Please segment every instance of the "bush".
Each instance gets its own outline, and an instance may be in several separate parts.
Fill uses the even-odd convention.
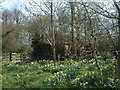
[[[32,58],[32,60],[48,60],[52,59],[52,49],[51,45],[46,43],[42,42],[41,43],[37,41],[32,42],[33,44]]]

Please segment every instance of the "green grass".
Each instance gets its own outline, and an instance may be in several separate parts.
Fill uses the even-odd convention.
[[[94,87],[120,87],[119,84],[114,81],[115,63],[115,59],[108,59],[107,64],[103,61],[102,60],[98,60],[98,63],[101,69],[102,70],[98,70],[98,68],[97,68],[94,60],[91,61],[83,60],[76,61],[72,60],[67,60],[59,62],[57,62],[55,68],[53,62],[54,61],[47,61],[43,60],[38,62],[33,62],[25,64],[20,65],[16,64],[12,64],[5,66],[2,67],[3,72],[2,73],[2,77],[3,81],[2,86],[4,88],[38,88],[57,87],[84,87],[82,88],[89,87],[87,88]]]
[[[43,86],[42,84],[43,80],[46,80],[44,79],[48,77],[52,74],[49,72],[42,72],[44,71],[40,70],[40,66],[36,63],[32,64],[30,63],[26,65],[13,65],[3,66],[3,87],[9,87],[7,88],[14,87],[18,88],[23,87],[30,87],[28,88],[33,87],[39,87],[37,86],[41,87]]]

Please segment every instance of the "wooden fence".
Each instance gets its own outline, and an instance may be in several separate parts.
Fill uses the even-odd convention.
[[[6,61],[9,60],[9,56],[10,58],[9,53],[2,53],[2,61]],[[20,60],[20,53],[12,53],[12,60]]]

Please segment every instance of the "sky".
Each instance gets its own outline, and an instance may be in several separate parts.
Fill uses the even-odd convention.
[[[5,0],[3,1],[5,2],[0,3],[0,7],[1,5],[3,9],[14,9],[15,8],[20,9],[22,7],[20,6],[24,4],[28,5],[28,2],[33,2],[34,1],[38,3],[41,1],[46,1],[44,0]],[[2,1],[4,0],[2,0],[0,0],[0,1],[1,2]]]
[[[40,1],[46,1],[44,0],[5,0],[4,2],[0,3],[0,7],[1,6],[5,9],[14,9],[15,8],[20,9],[22,4],[28,4],[27,1],[31,2],[36,1],[34,2],[40,3]],[[88,2],[93,1],[97,2],[100,1],[98,2],[103,1],[111,1],[109,0],[82,0],[84,1],[88,1],[86,2],[90,1]],[[56,1],[65,1],[63,0],[53,0]],[[75,0],[65,0],[68,1],[77,1]],[[120,0],[115,0],[118,1]],[[48,0],[50,1],[52,0]],[[1,1],[3,0],[0,0]]]
[[[6,0],[0,4],[3,8],[4,9],[9,9],[20,8],[21,3],[20,0]],[[0,0],[1,1],[3,0]]]
[[[35,1],[36,3],[39,3],[44,1],[57,1],[57,2],[60,1],[63,2],[63,1],[80,1],[80,0],[0,0],[0,2],[3,1],[2,3],[0,3],[0,11],[4,10],[4,9],[10,9],[11,11],[12,9],[18,9],[21,10],[23,13],[25,13],[27,16],[28,12],[25,9],[20,6],[23,5],[23,4],[26,5],[27,7],[29,7],[29,5],[28,2],[31,2],[31,3],[34,1]],[[93,2],[94,1],[94,2],[103,2],[104,1],[104,2],[109,2],[110,3],[110,1],[112,1],[112,0],[82,0],[86,2],[91,2],[92,1]],[[110,5],[112,5],[112,4],[109,4],[109,7],[111,7]],[[120,1],[120,0],[115,0],[115,1]],[[1,18],[1,14],[0,14],[0,18]],[[0,22],[1,22],[1,19],[0,19]],[[108,5],[108,4],[107,4]],[[108,6],[107,7],[108,7]],[[2,7],[2,8],[1,7]],[[0,12],[1,13],[1,12]]]
[[[63,2],[63,1],[80,1],[80,0],[4,0],[4,1],[3,0],[0,0],[0,2],[3,1],[2,3],[0,3],[0,6],[2,6],[2,10],[1,7],[0,7],[0,11],[5,9],[18,9],[21,10],[23,13],[26,13],[26,14],[29,12],[26,12],[26,10],[23,8],[21,6],[24,4],[24,5],[26,5],[28,8],[30,5],[28,4],[28,2],[31,2],[33,4],[32,2],[35,1],[36,3],[39,3],[44,1],[57,1],[58,2],[59,1]],[[110,2],[111,0],[82,0],[86,2],[91,2],[92,1],[93,2],[94,1],[94,2],[101,2],[104,1],[104,2]],[[109,7],[111,7],[110,5],[112,5],[112,4],[109,4]],[[116,0],[116,1],[119,1],[119,0]],[[107,4],[108,5],[108,4]],[[108,6],[107,6],[108,7]]]

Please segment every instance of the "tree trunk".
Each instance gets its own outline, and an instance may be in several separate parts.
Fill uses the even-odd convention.
[[[119,14],[118,19],[118,43],[117,56],[116,69],[115,73],[116,75],[116,79],[120,79],[120,8],[118,4],[116,4],[118,3],[113,0],[114,1],[114,5],[115,5],[118,12],[118,16]]]
[[[79,60],[80,56],[80,49],[81,45],[80,40],[80,31],[79,18],[78,20],[79,16],[79,13],[78,13],[75,20],[76,20],[76,33],[77,37],[76,38],[77,42],[75,43],[79,46],[76,47],[77,51],[76,49],[77,53],[77,57]]]
[[[12,61],[12,52],[9,52],[9,60]]]
[[[21,63],[23,60],[23,53],[21,51],[20,56]]]
[[[94,41],[94,52],[93,52],[96,64],[97,67],[100,71],[100,68],[98,64],[97,53],[97,48],[96,43],[97,45],[96,38],[97,37],[93,37]]]
[[[56,59],[56,49],[54,45],[53,47],[53,56],[54,62]]]
[[[116,79],[120,79],[120,13],[119,13],[118,26],[119,31],[118,29],[119,32],[118,39],[118,45],[117,58],[116,71]]]
[[[52,41],[53,39],[52,44],[53,54],[54,64],[55,66],[56,54],[55,41],[55,31],[53,27],[53,2],[51,2],[51,25],[52,37]]]
[[[75,53],[75,48],[74,35],[74,13],[75,15],[74,10],[74,2],[70,2],[71,12],[71,30],[72,28],[71,33],[71,37],[72,35],[71,39],[72,43],[71,54],[74,55]]]

